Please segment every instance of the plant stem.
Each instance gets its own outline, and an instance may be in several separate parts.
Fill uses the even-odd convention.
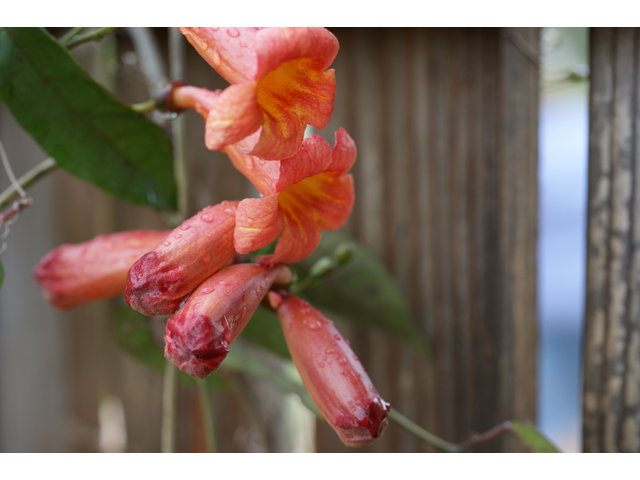
[[[167,360],[165,367],[164,377],[163,381],[162,416],[161,447],[162,453],[175,453],[176,410],[177,396],[177,368]]]
[[[217,446],[215,432],[215,422],[208,392],[205,381],[199,381],[197,383],[203,419],[207,452],[212,453],[217,453]]]
[[[34,167],[17,180],[18,184],[24,189],[28,188],[32,184],[44,176],[52,171],[58,166],[53,158],[48,158]],[[0,209],[3,208],[20,194],[13,184],[0,194]]]
[[[453,453],[458,451],[458,445],[446,441],[421,428],[396,410],[391,408],[389,412],[389,418],[393,420],[402,427],[417,437],[435,447],[447,453]]]
[[[68,49],[72,49],[81,44],[91,41],[95,41],[99,40],[108,35],[114,32],[118,27],[101,27],[96,29],[79,36],[69,41],[64,44]]]
[[[492,428],[486,432],[480,434],[476,434],[471,437],[462,443],[458,445],[457,450],[458,452],[462,452],[466,451],[476,444],[484,442],[489,440],[503,433],[511,431],[511,422],[507,421]]]
[[[76,27],[72,28],[59,39],[59,43],[63,44],[63,45],[70,41],[71,39],[82,32],[86,27]]]

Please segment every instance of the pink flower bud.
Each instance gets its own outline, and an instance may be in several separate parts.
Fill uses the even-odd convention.
[[[170,314],[176,311],[182,301],[201,283],[222,267],[235,253],[234,244],[235,215],[238,201],[226,202],[207,207],[175,229],[151,251],[138,260],[130,269],[125,293],[128,304],[134,309],[146,315],[155,315]]]
[[[165,356],[182,370],[196,378],[203,379],[216,370],[227,355],[229,346],[242,331],[273,283],[282,284],[291,281],[291,272],[288,267],[277,265],[272,267],[252,264],[238,264],[223,269],[205,281],[196,289],[174,317],[168,320],[165,336]]]
[[[150,231],[138,230],[98,236],[90,241],[78,244],[65,244],[53,250],[43,257],[34,269],[34,276],[41,287],[45,299],[57,308],[66,309],[97,299],[108,299],[124,291],[127,283],[127,272],[135,261],[158,244],[161,239],[167,235],[168,231]]]
[[[282,299],[278,294],[270,293],[270,302],[277,307],[287,344],[294,362],[309,393],[327,421],[336,432],[346,446],[366,446],[374,442],[382,433],[387,424],[389,405],[380,397],[359,361],[349,346],[348,341],[341,336],[331,321],[325,318],[321,313],[306,302],[292,295]]]

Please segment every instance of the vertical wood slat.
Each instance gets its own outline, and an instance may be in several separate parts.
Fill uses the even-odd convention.
[[[629,28],[595,28],[591,35],[591,64],[589,178],[588,209],[587,294],[585,312],[585,340],[583,414],[583,449],[588,452],[640,452],[640,245],[640,196],[638,192],[640,169],[638,158],[640,133],[640,109],[638,105],[640,82],[640,30]]]

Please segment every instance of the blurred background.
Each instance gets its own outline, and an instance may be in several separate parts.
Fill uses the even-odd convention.
[[[345,228],[381,258],[408,297],[418,324],[431,341],[433,356],[426,360],[379,332],[338,322],[384,398],[419,425],[453,442],[512,418],[533,420],[564,451],[580,451],[580,350],[584,283],[588,66],[588,29],[548,29],[333,29],[342,46],[335,63],[338,93],[332,123],[321,133],[333,144],[333,132],[343,125],[356,141],[360,153],[354,170],[357,198],[353,216]],[[126,356],[113,341],[111,320],[122,299],[83,306],[66,313],[56,311],[43,301],[30,271],[43,254],[61,244],[85,241],[98,234],[130,229],[165,227],[154,211],[125,204],[60,170],[28,190],[35,202],[12,227],[2,259],[6,277],[0,293],[0,450],[5,452],[74,451],[159,451],[162,375]],[[283,393],[264,380],[231,375],[234,392],[211,392],[220,451],[346,451],[326,424],[314,420],[294,396]],[[198,114],[188,112],[187,119],[191,214],[209,204],[255,194],[251,187],[219,153],[204,149],[204,127]],[[136,52],[131,32],[123,30],[99,43],[81,46],[73,52],[95,78],[129,104],[149,99],[143,74],[145,60]],[[18,177],[46,157],[0,104],[0,136]],[[179,395],[178,451],[204,451],[204,436],[197,394],[191,385],[181,385]],[[393,425],[380,441],[363,451],[430,451],[434,450]],[[186,82],[213,89],[226,85],[188,46]],[[518,451],[514,443],[504,439],[485,446],[487,450]],[[167,29],[153,29],[161,50],[167,52]],[[6,176],[0,175],[0,190],[9,186]]]

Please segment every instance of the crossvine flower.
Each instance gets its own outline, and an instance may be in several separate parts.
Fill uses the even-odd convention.
[[[291,270],[283,265],[269,266],[250,264],[236,264],[228,267],[218,272],[200,284],[173,318],[167,322],[165,337],[165,356],[182,370],[196,378],[203,379],[219,367],[229,351],[229,346],[242,331],[273,283],[282,284],[291,281]]]
[[[306,125],[310,124],[320,129],[326,126],[332,113],[335,94],[335,76],[333,70],[327,70],[338,52],[339,44],[334,35],[324,28],[289,28],[181,27],[180,30],[203,58],[224,78],[231,83],[219,96],[207,113],[205,142],[208,149],[217,150],[236,143],[249,154],[270,160],[287,158],[295,154],[302,142]],[[172,103],[174,109],[191,108],[184,97],[183,102],[176,98]],[[257,131],[259,135],[246,138]]]
[[[263,196],[259,198],[249,198],[242,200],[238,206],[234,239],[236,250],[240,253],[248,253],[264,246],[279,238],[273,255],[258,257],[259,263],[290,263],[300,261],[312,253],[319,244],[323,230],[336,230],[346,222],[352,210],[355,198],[352,175],[347,174],[356,159],[356,144],[342,127],[335,134],[335,144],[333,148],[318,134],[305,139],[294,156],[283,160],[267,162],[259,158],[250,156],[230,146],[225,150],[236,168],[246,176]]]
[[[149,316],[173,313],[189,293],[228,262],[235,253],[233,238],[237,201],[228,202],[224,201],[218,205],[206,207],[172,231],[155,248],[144,255],[134,263],[129,271],[125,294],[128,304],[136,310]]]
[[[369,445],[381,436],[388,422],[389,405],[380,397],[363,367],[351,349],[347,340],[342,337],[331,321],[326,318],[316,309],[294,295],[283,297],[274,292],[270,292],[269,299],[278,312],[289,351],[307,390],[318,408],[345,445],[357,447]]]

